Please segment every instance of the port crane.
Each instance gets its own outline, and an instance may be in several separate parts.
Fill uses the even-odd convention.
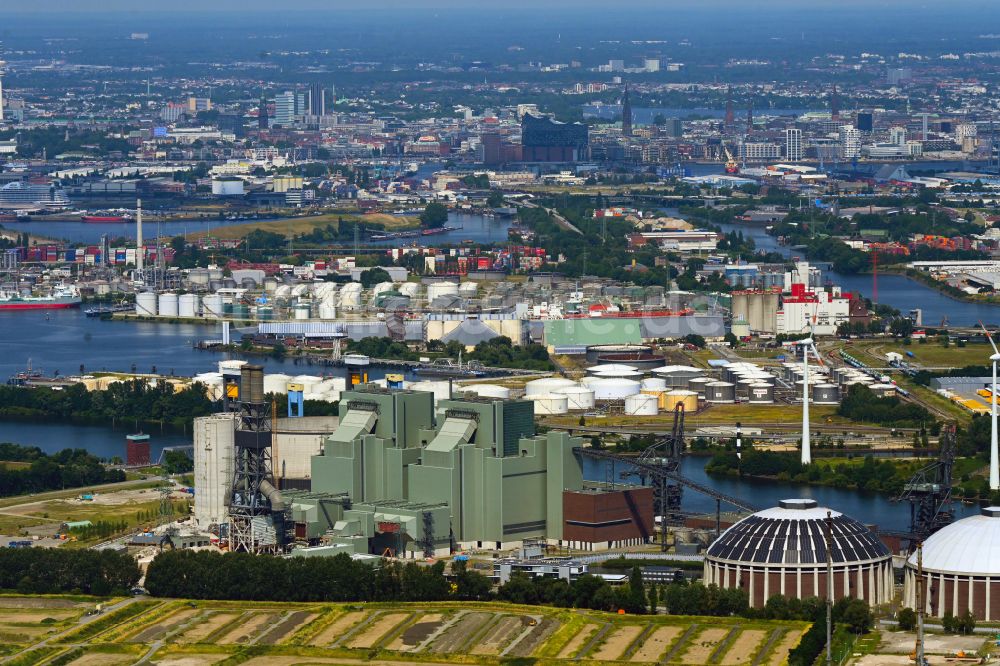
[[[725,172],[728,174],[735,174],[739,173],[739,165],[727,146],[722,146],[726,157],[725,168]]]

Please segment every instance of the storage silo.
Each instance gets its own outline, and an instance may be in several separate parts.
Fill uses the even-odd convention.
[[[164,317],[178,317],[178,294],[171,292],[165,292],[158,295],[158,308],[159,316]]]
[[[541,394],[529,396],[534,404],[534,411],[536,415],[555,415],[566,414],[568,411],[568,400],[566,395],[558,394]]]
[[[211,401],[220,400],[223,396],[223,376],[219,373],[204,373],[194,376],[192,382],[202,384],[206,386],[206,394]]]
[[[419,295],[421,284],[414,282],[405,282],[400,284],[398,290],[401,295],[414,299]]]
[[[601,364],[588,367],[587,372],[592,375],[616,376],[630,376],[638,369],[634,366],[623,364]],[[626,373],[621,375],[615,373]]]
[[[459,296],[459,284],[449,281],[442,282],[433,282],[427,286],[427,302],[433,302],[436,298],[444,296]]]
[[[707,384],[705,396],[706,402],[721,404],[730,404],[735,402],[736,394],[735,385],[729,382],[724,382],[720,381]]]
[[[587,384],[587,388],[594,391],[595,400],[599,401],[606,400],[622,400],[630,395],[634,395],[640,392],[641,386],[639,382],[631,379],[623,378],[606,378],[600,377]]]
[[[202,301],[202,311],[204,317],[216,319],[223,317],[224,307],[223,296],[219,294],[207,294]]]
[[[506,399],[510,398],[511,392],[509,388],[500,385],[492,384],[472,384],[467,386],[462,386],[459,390],[474,393],[481,397]]]
[[[178,316],[181,317],[193,318],[198,316],[199,302],[199,295],[191,293],[181,294],[178,300]]]
[[[687,389],[692,391],[703,397],[706,395],[706,387],[710,384],[716,381],[711,377],[696,377],[689,380]]]
[[[748,389],[748,399],[751,404],[774,404],[774,386],[770,384],[753,384]]]
[[[311,309],[309,305],[300,303],[295,306],[293,310],[295,320],[306,320],[310,319],[311,313]]]
[[[666,380],[661,377],[652,377],[650,378],[642,379],[640,383],[641,385],[641,390],[666,390],[667,386]]]
[[[819,384],[812,387],[812,402],[815,404],[838,404],[840,401],[840,394],[839,387],[835,384],[827,383]]]
[[[595,405],[595,399],[593,391],[583,386],[566,386],[568,387],[557,388],[553,390],[554,394],[566,395],[568,409],[573,410],[585,410],[592,409]]]
[[[698,404],[697,394],[689,390],[677,389],[668,392],[666,402],[666,411],[671,412],[676,409],[677,404],[683,404],[685,412],[690,413],[697,412]]]
[[[641,394],[632,395],[625,397],[624,412],[625,416],[655,416],[659,410],[659,400],[657,396]]]
[[[286,374],[278,373],[273,374],[266,374],[264,377],[264,390],[265,394],[271,394],[284,395],[287,391],[287,384],[292,381],[292,377]]]
[[[436,380],[434,381],[422,381],[414,382],[409,388],[410,390],[428,392],[433,393],[435,402],[451,398],[452,386],[447,380]]]
[[[318,315],[321,320],[332,320],[337,318],[337,310],[335,301],[331,299],[321,301],[318,308]]]
[[[552,393],[555,389],[576,386],[576,383],[569,379],[554,377],[550,377],[530,381],[525,384],[525,395],[528,396]]]
[[[158,298],[156,292],[141,292],[136,294],[135,309],[136,315],[143,316],[158,316]]]
[[[891,384],[879,383],[881,384],[873,384],[868,388],[879,398],[883,398],[894,397],[896,394],[896,387]]]

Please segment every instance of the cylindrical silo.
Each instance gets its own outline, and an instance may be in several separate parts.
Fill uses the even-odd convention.
[[[556,388],[552,393],[566,395],[568,409],[573,410],[585,410],[592,409],[595,405],[595,401],[594,392],[588,388],[583,386],[566,386],[568,387]]]
[[[550,377],[530,381],[525,384],[525,395],[528,396],[552,393],[556,388],[562,388],[577,385],[571,380],[563,378]]]
[[[770,404],[774,402],[774,387],[769,384],[754,384],[748,388],[748,399],[751,404]]]
[[[840,401],[840,392],[839,388],[836,384],[828,383],[813,385],[812,392],[812,402],[816,404],[838,404]]]
[[[158,308],[159,316],[164,317],[178,317],[178,294],[171,292],[165,292],[158,295]]]
[[[264,392],[267,394],[275,394],[282,395],[287,392],[287,385],[292,379],[290,375],[279,373],[267,374],[264,377]]]
[[[643,379],[640,382],[642,390],[665,390],[667,386],[666,380],[660,377],[653,377],[649,378]]]
[[[691,413],[697,411],[698,404],[697,399],[697,394],[688,390],[679,389],[668,392],[666,401],[667,411],[674,411],[677,404],[684,404],[684,412]]]
[[[187,293],[180,296],[178,300],[178,316],[192,318],[198,316],[199,300],[199,295],[191,293]]]
[[[708,403],[715,403],[726,404],[735,402],[736,394],[735,389],[735,385],[729,382],[719,382],[708,383],[705,388],[705,398]]]
[[[649,416],[656,415],[659,410],[659,400],[657,396],[644,394],[641,393],[625,397],[624,412],[625,416]]]
[[[294,320],[306,320],[310,319],[311,309],[308,304],[299,304],[294,307]]]
[[[688,383],[687,389],[696,393],[700,396],[705,396],[706,392],[705,390],[707,386],[715,381],[714,379],[707,377],[696,377],[689,380]]]
[[[600,378],[588,383],[587,388],[594,390],[595,400],[621,400],[630,395],[634,395],[639,393],[641,389],[640,383],[634,380],[623,378]]]
[[[335,301],[329,300],[325,300],[319,303],[318,314],[320,319],[325,320],[332,320],[337,318],[337,311]]]
[[[471,384],[473,385],[464,386],[454,389],[474,393],[481,397],[492,398],[498,398],[505,399],[510,398],[510,389],[506,387],[494,384]]]
[[[158,312],[158,300],[156,292],[141,292],[136,294],[135,309],[136,315],[143,316],[157,316]]]
[[[529,396],[534,403],[534,412],[538,415],[556,415],[568,413],[568,400],[566,395],[558,394],[540,394]]]

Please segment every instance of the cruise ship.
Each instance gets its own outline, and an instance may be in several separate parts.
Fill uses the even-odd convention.
[[[0,187],[0,209],[12,210],[25,209],[51,209],[56,208],[63,209],[70,206],[70,201],[63,189],[54,185],[44,184],[33,184],[20,181],[14,181]]]

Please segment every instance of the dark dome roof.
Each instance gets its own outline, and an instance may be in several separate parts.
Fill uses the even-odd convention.
[[[775,565],[786,564],[821,564],[826,562],[826,532],[825,522],[828,510],[831,516],[832,558],[834,563],[860,562],[891,557],[889,549],[866,527],[856,520],[838,512],[817,506],[815,500],[781,500],[778,507],[758,512],[736,523],[722,534],[708,549],[707,557],[711,559]]]

